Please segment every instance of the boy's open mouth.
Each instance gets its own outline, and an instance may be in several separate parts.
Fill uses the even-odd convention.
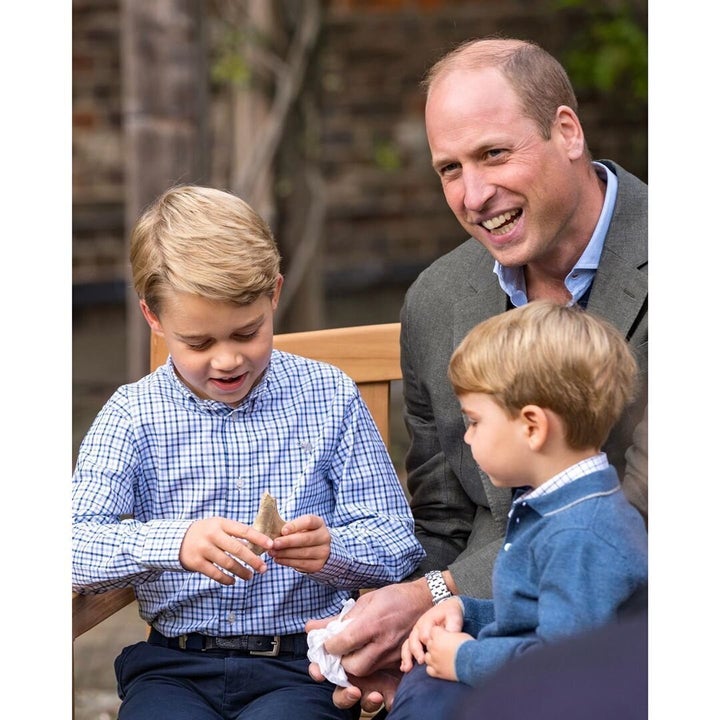
[[[243,374],[236,376],[224,378],[210,378],[210,382],[214,384],[219,389],[226,391],[230,390],[231,391],[236,390],[243,385],[248,373],[243,373]]]

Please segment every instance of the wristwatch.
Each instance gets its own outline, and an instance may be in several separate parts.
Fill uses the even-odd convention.
[[[447,586],[443,578],[442,571],[434,570],[428,572],[424,575],[431,593],[433,605],[436,605],[444,600],[452,597],[452,593]]]

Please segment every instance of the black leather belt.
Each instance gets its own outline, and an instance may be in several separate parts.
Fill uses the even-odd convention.
[[[168,637],[153,628],[148,638],[150,644],[173,649],[196,651],[222,651],[262,657],[275,657],[281,654],[292,654],[305,657],[307,653],[307,639],[304,633],[280,636],[245,635],[229,636],[212,636],[196,633],[191,633],[175,637]]]

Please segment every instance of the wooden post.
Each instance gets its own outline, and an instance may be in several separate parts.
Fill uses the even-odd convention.
[[[145,206],[172,184],[184,182],[203,183],[207,176],[206,128],[207,106],[207,83],[202,0],[121,0],[121,63],[123,86],[123,124],[124,128],[126,188],[125,220],[128,251],[130,230]],[[136,380],[148,372],[149,331],[139,311],[128,264],[126,297],[127,357],[128,381]]]

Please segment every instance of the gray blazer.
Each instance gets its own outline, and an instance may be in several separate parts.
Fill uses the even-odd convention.
[[[450,569],[461,594],[490,598],[492,567],[504,534],[511,500],[511,490],[493,486],[486,474],[479,470],[463,440],[464,427],[458,403],[446,374],[450,355],[470,329],[483,320],[507,309],[507,298],[493,272],[494,259],[477,240],[471,238],[424,269],[407,292],[401,315],[401,360],[406,424],[411,438],[406,462],[409,489],[417,536],[428,554],[415,575],[431,569]],[[614,429],[604,449],[622,479],[628,497],[647,514],[647,425],[643,418],[647,403],[648,279],[647,218],[647,185],[614,163],[601,160],[618,178],[618,196],[588,304],[588,310],[606,318],[624,333],[636,354],[641,370],[641,390],[637,399]]]

